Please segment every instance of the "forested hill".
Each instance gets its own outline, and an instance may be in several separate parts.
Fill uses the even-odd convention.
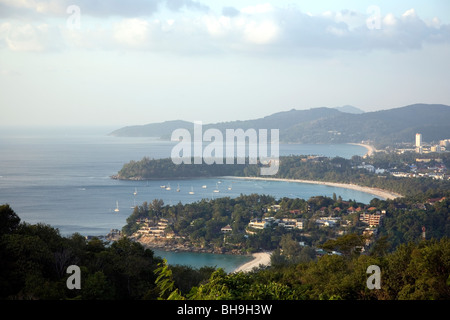
[[[450,180],[408,178],[401,178],[390,175],[381,175],[370,172],[362,168],[358,168],[362,163],[378,165],[388,163],[395,164],[408,163],[408,155],[382,155],[378,157],[363,158],[356,156],[350,160],[338,157],[332,158],[309,159],[305,156],[280,156],[280,166],[276,175],[270,176],[272,178],[297,179],[355,184],[368,187],[373,187],[387,190],[404,195],[427,194],[428,197],[434,197],[433,193],[443,190],[450,190]],[[226,176],[256,177],[260,175],[260,165],[248,164],[199,164],[195,165],[189,164],[174,164],[171,158],[161,159],[154,159],[144,158],[139,161],[131,161],[125,164],[119,172],[111,178],[122,180],[138,180],[211,177]],[[449,154],[441,155],[443,162],[447,167],[450,158]]]
[[[204,125],[202,129],[215,128],[223,131],[227,129],[280,129],[280,142],[305,143],[343,143],[369,141],[378,146],[406,142],[413,142],[416,132],[421,132],[425,143],[450,138],[450,106],[438,104],[415,104],[393,109],[362,113],[355,113],[341,112],[339,108],[315,108],[307,110],[292,110],[273,114],[262,118],[252,120],[224,122],[213,124]],[[161,123],[153,123],[145,125],[129,126],[114,131],[109,135],[125,137],[156,137],[170,140],[171,132],[179,127],[193,131],[193,124],[185,121],[168,121]]]
[[[421,132],[425,142],[429,142],[436,141],[450,137],[450,106],[442,105],[417,104],[404,107],[361,114],[351,114],[341,113],[337,115],[311,122],[298,124],[288,129],[283,136],[284,141],[311,143],[334,142],[338,143],[357,142],[364,140],[369,140],[378,145],[390,145],[403,142],[413,142],[416,133]]]

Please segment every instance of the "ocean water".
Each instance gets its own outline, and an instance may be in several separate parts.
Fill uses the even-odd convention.
[[[204,198],[211,199],[224,196],[234,197],[244,194],[259,193],[272,195],[276,197],[298,197],[306,199],[314,195],[341,195],[343,199],[354,199],[367,203],[375,196],[353,190],[317,185],[270,181],[250,181],[212,178],[204,179],[152,181],[120,181],[111,179],[110,176],[117,173],[123,165],[131,160],[139,160],[146,156],[153,158],[168,158],[175,143],[151,138],[121,138],[108,136],[109,128],[12,129],[3,127],[0,131],[0,204],[8,203],[23,221],[30,223],[45,223],[57,228],[63,236],[77,232],[83,235],[104,235],[112,229],[121,229],[135,204],[141,204],[145,201],[150,202],[154,199],[162,199],[165,204],[189,203]],[[299,154],[313,154],[349,158],[354,155],[362,155],[366,153],[366,148],[354,145],[318,145],[282,144],[280,148],[280,155]],[[210,261],[212,265],[226,265],[230,268],[234,268],[236,263],[223,261],[211,254]],[[184,254],[179,260],[170,257],[169,262],[174,264],[189,260],[191,265],[194,260],[205,263],[202,259],[187,259]],[[170,184],[172,191],[167,191],[159,186]],[[220,190],[219,194],[213,192],[217,185]],[[118,204],[119,212],[113,211]],[[237,265],[243,262],[236,258]],[[175,192],[179,185],[181,192]],[[195,195],[189,194],[193,188]]]
[[[206,253],[184,252],[170,252],[154,249],[154,254],[163,257],[168,260],[168,264],[175,265],[175,264],[186,265],[198,268],[204,266],[222,268],[226,273],[232,272],[238,267],[252,260],[252,256],[242,255],[218,254]]]

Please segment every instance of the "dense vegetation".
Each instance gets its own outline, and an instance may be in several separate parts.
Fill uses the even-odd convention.
[[[153,251],[145,248],[140,244],[125,237],[113,243],[109,244],[97,238],[87,241],[85,237],[75,233],[68,237],[62,237],[57,229],[47,225],[41,224],[32,225],[21,222],[19,218],[9,205],[0,205],[0,299],[23,299],[27,300],[42,299],[59,300],[63,299],[104,300],[119,300],[156,299],[161,293],[155,282],[157,278],[155,271],[163,261],[160,257],[154,256]],[[173,276],[181,290],[197,285],[212,274],[213,268],[206,267],[196,270],[188,267],[172,266],[174,272]],[[66,272],[69,265],[78,265],[81,270],[81,290],[71,290],[67,288],[66,281],[69,276]]]
[[[343,113],[333,116],[325,117],[312,122],[303,122],[289,128],[283,136],[283,140],[291,142],[310,143],[342,143],[366,141],[370,141],[378,147],[409,141],[413,142],[415,134],[418,132],[422,133],[427,142],[438,141],[450,137],[450,126],[447,119],[450,119],[450,107],[446,105],[415,104],[403,107],[360,114],[351,114]]]
[[[311,198],[307,200],[285,198],[277,200],[270,196],[253,194],[249,195],[242,195],[236,199],[226,198],[221,198],[213,200],[203,200],[189,204],[165,205],[161,200],[157,200],[137,206],[127,219],[127,223],[123,230],[126,235],[131,236],[140,226],[136,221],[145,218],[156,221],[161,218],[168,219],[171,223],[168,231],[173,232],[178,238],[167,241],[188,244],[195,247],[208,248],[216,252],[232,251],[245,253],[266,250],[276,250],[279,246],[287,232],[298,241],[302,241],[311,246],[319,247],[328,239],[335,237],[335,230],[319,227],[314,221],[321,216],[332,215],[352,223],[344,228],[345,232],[361,234],[367,226],[359,221],[359,212],[347,212],[350,207],[359,207],[363,208],[374,207],[380,210],[387,210],[382,224],[378,229],[379,236],[387,236],[389,246],[393,249],[403,243],[413,241],[421,237],[422,227],[426,228],[428,236],[438,239],[450,235],[450,219],[449,215],[450,197],[450,189],[439,193],[445,200],[431,204],[427,203],[428,199],[421,195],[407,197],[384,201],[375,198],[367,205],[353,201],[344,201],[338,197],[331,198],[320,196]],[[251,219],[264,217],[271,216],[275,218],[300,218],[305,221],[302,230],[295,229],[287,231],[281,226],[274,226],[260,231],[251,236],[246,235],[247,225]],[[231,225],[232,231],[225,236],[221,233],[221,228],[227,225]],[[270,205],[280,205],[280,210],[275,213],[266,211]]]
[[[202,164],[174,164],[172,160],[168,158],[164,159],[152,159],[145,157],[139,161],[131,161],[123,166],[123,167],[114,178],[121,179],[135,179],[139,180],[156,179],[179,178],[191,178],[206,177],[219,176],[240,175],[244,172],[248,172],[249,169],[247,165],[239,165],[213,164],[209,165],[204,163]],[[254,170],[257,168],[254,165]]]
[[[160,278],[159,286],[164,288],[162,297],[168,299],[183,299],[196,300],[201,299],[220,300],[224,299],[243,300],[336,300],[340,299],[349,300],[450,300],[450,242],[448,238],[439,240],[431,240],[415,243],[404,244],[391,253],[383,255],[376,253],[369,255],[361,255],[356,253],[350,256],[326,255],[315,261],[274,266],[269,269],[257,270],[250,273],[244,273],[226,274],[220,269],[214,272],[206,283],[192,288],[188,294],[184,294],[178,290],[168,270],[159,270]],[[367,269],[371,264],[380,267],[381,273],[381,288],[370,290],[367,286]],[[163,285],[161,279],[165,280]]]
[[[154,256],[152,251],[125,237],[109,245],[97,239],[88,241],[78,233],[68,237],[60,236],[57,229],[42,224],[30,225],[24,223],[8,205],[1,205],[0,212],[0,299],[106,299],[110,300],[121,299],[231,299],[248,300],[263,299],[268,300],[317,299],[378,299],[382,300],[409,299],[450,299],[450,242],[447,234],[439,239],[421,240],[419,235],[407,243],[402,243],[392,249],[386,241],[390,237],[380,237],[371,250],[364,254],[351,249],[363,239],[353,233],[323,242],[323,249],[340,249],[344,255],[324,255],[318,258],[309,247],[300,248],[292,233],[282,236],[279,243],[279,250],[273,255],[271,267],[247,273],[235,273],[227,274],[221,269],[205,268],[197,269],[181,266],[169,266],[160,258]],[[69,290],[66,285],[66,268],[73,264],[80,266],[82,275],[81,290]],[[368,277],[366,270],[369,265],[378,265],[381,270],[381,289],[369,290],[365,284]],[[449,201],[437,205],[436,210],[446,210],[448,219]]]
[[[158,294],[153,292],[156,287],[154,283],[156,278],[153,272],[156,268],[161,259],[153,256],[153,252],[125,238],[109,246],[97,239],[87,242],[84,236],[75,233],[70,237],[62,237],[56,228],[41,224],[32,225],[21,223],[19,218],[8,205],[1,205],[0,210],[0,269],[0,299],[140,299],[146,296],[153,297]],[[81,269],[83,290],[69,290],[66,285],[67,274],[66,270],[69,265],[78,265]]]
[[[274,198],[269,196],[253,194],[247,196],[243,195],[234,199],[228,197],[211,200],[204,199],[200,201],[188,204],[179,204],[172,206],[166,205],[160,200],[155,200],[150,203],[145,203],[135,208],[133,213],[127,219],[127,223],[123,230],[124,234],[130,235],[139,228],[138,219],[158,220],[160,218],[168,219],[171,223],[168,231],[173,232],[179,238],[171,241],[203,248],[208,248],[216,252],[235,251],[245,253],[266,249],[268,250],[276,248],[284,232],[280,227],[273,230],[264,230],[253,237],[247,237],[245,232],[249,221],[253,218],[261,218],[264,214],[266,206],[277,203]],[[307,202],[301,199],[291,200],[285,200],[285,208],[306,208]],[[221,228],[229,224],[233,231],[224,237]]]

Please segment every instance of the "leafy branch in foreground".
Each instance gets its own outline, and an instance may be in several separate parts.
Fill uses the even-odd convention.
[[[185,298],[181,294],[178,288],[175,287],[175,282],[173,279],[172,271],[167,263],[167,259],[163,259],[163,262],[159,263],[157,268],[154,272],[157,277],[155,281],[156,286],[160,291],[160,295],[158,299],[171,300],[182,300]]]

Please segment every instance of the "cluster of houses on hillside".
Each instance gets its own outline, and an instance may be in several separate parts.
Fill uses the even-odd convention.
[[[304,221],[303,219],[287,218],[276,219],[273,217],[266,217],[264,218],[255,218],[251,220],[248,224],[246,231],[247,234],[255,234],[257,231],[275,226],[280,226],[288,230],[296,229],[303,230]]]
[[[384,174],[386,173],[398,177],[412,177],[416,178],[425,177],[430,177],[434,179],[446,180],[450,180],[450,173],[440,157],[439,154],[447,153],[450,152],[450,139],[439,140],[439,144],[427,144],[422,141],[422,134],[417,133],[415,143],[411,148],[386,148],[386,150],[377,150],[377,152],[394,152],[398,154],[411,153],[415,153],[419,154],[413,163],[409,164],[408,168],[399,170],[396,168],[375,168],[373,165],[364,163],[356,167],[360,169],[365,169],[370,172],[378,174]]]
[[[338,235],[342,235],[346,233],[346,228],[351,226],[354,222],[349,217],[350,214],[357,214],[358,220],[367,227],[361,232],[367,236],[376,236],[377,230],[386,214],[386,210],[379,210],[374,207],[357,208],[351,207],[347,209],[335,208],[321,208],[315,212],[311,219],[297,218],[302,215],[300,210],[289,210],[284,214],[279,205],[274,205],[267,208],[266,216],[259,218],[254,218],[249,221],[246,228],[245,233],[249,236],[256,234],[262,230],[278,227],[284,228],[286,231],[297,230],[305,230],[310,223],[314,223],[320,228],[329,228],[334,231]],[[167,219],[162,218],[156,219],[146,219],[139,219],[135,222],[139,224],[139,228],[135,235],[140,236],[144,236],[156,239],[174,239],[179,238],[170,228],[171,222]],[[225,235],[233,233],[233,229],[229,224],[221,227],[220,232]],[[371,243],[369,239],[367,245]],[[269,214],[273,213],[276,217]]]
[[[169,222],[167,219],[161,218],[155,222],[155,221],[146,218],[144,219],[137,219],[137,223],[142,225],[137,232],[138,235],[143,235],[152,236],[156,238],[161,238],[170,239],[175,237],[173,232],[168,231]]]
[[[396,177],[412,177],[416,178],[425,177],[429,177],[435,179],[446,180],[450,180],[450,173],[444,163],[442,163],[441,159],[421,158],[417,158],[414,163],[410,164],[407,169],[398,170],[397,168],[377,168],[373,165],[364,163],[355,167],[359,169],[364,169],[372,173],[379,174],[389,174]]]
[[[281,226],[288,230],[296,229],[303,230],[307,222],[305,219],[297,218],[286,218],[276,219],[273,217],[266,217],[264,218],[256,218],[251,220],[248,224],[246,231],[247,234],[254,234],[259,230],[276,226]],[[376,229],[381,223],[383,218],[386,214],[386,210],[378,210],[374,207],[364,209],[360,207],[356,208],[351,207],[345,211],[348,214],[359,213],[359,221],[369,226],[365,229],[364,234],[369,235],[376,234]],[[333,228],[337,226],[347,227],[352,224],[350,220],[341,221],[343,219],[339,216],[330,216],[322,216],[314,219],[314,222],[320,227],[326,227]],[[229,225],[221,229],[222,232],[227,233],[233,231]],[[332,210],[339,213],[343,210],[339,208],[334,208],[340,210]],[[318,211],[324,213],[324,208],[322,208]],[[292,209],[291,212],[295,212]]]

